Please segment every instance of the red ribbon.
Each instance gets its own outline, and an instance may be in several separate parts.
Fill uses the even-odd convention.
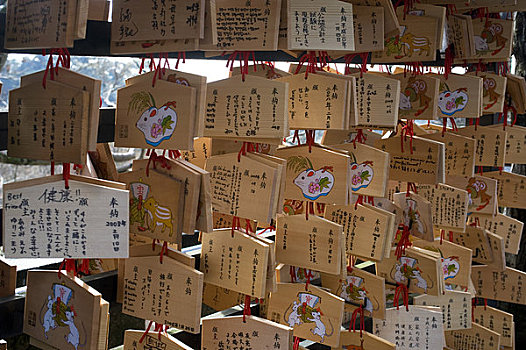
[[[401,148],[402,154],[404,151],[404,143],[407,139],[409,135],[410,153],[413,154],[413,147],[414,127],[414,121],[412,120],[407,120],[407,123],[402,127],[401,134]]]
[[[394,296],[393,305],[396,306],[397,310],[399,310],[399,301],[400,295],[402,295],[403,301],[403,305],[407,306],[406,307],[406,311],[409,311],[409,295],[407,286],[403,284],[399,283],[397,283],[397,287],[396,287]]]
[[[313,202],[311,202],[307,201],[305,207],[305,214],[307,222],[309,219],[309,214],[315,214],[314,209],[314,207]]]
[[[353,144],[355,149],[356,149],[356,142],[363,144],[364,144],[367,139],[367,136],[363,133],[363,129],[359,128],[357,131],[355,136],[352,141]]]
[[[232,219],[232,226],[231,231],[232,239],[234,236],[234,231],[241,228],[240,219],[239,217],[235,216],[233,216]]]
[[[304,271],[306,278],[305,290],[308,291],[308,287],[311,281],[311,278],[314,277],[310,269],[304,269]]]
[[[63,259],[63,260],[60,265],[58,271],[58,278],[61,279],[61,272],[64,268],[66,272],[67,273],[71,273],[75,276],[77,275],[75,259]]]
[[[418,193],[416,184],[412,182],[408,182],[407,184],[406,197],[408,197],[410,196],[410,192],[412,192],[416,194]]]
[[[251,314],[251,309],[250,307],[251,299],[250,295],[245,295],[245,299],[243,313],[243,322],[246,323],[246,316],[250,316]]]
[[[517,120],[517,111],[515,107],[510,104],[506,103],[504,105],[503,112],[498,114],[498,121],[499,123],[502,117],[503,121],[503,131],[506,128],[508,120],[508,112],[511,111],[513,115],[513,120],[511,126],[513,127],[515,124]]]
[[[409,238],[410,236],[410,231],[408,226],[404,225],[403,224],[403,228],[400,239],[397,243],[395,253],[398,261],[401,257],[405,252],[406,248],[411,246],[412,244]]]
[[[361,63],[359,63],[360,76],[362,79],[364,73],[368,72],[367,71],[367,64],[369,52],[364,53],[346,54],[344,57],[345,62],[345,66],[344,75],[348,75],[352,73],[350,65],[357,56],[361,59]]]
[[[291,281],[292,283],[296,283],[297,281],[297,277],[295,272],[295,268],[294,266],[290,266],[289,271],[289,273],[291,277]]]
[[[65,183],[65,188],[68,189],[69,189],[69,183],[71,166],[70,163],[63,163],[63,179]]]
[[[308,145],[309,149],[309,153],[313,152],[312,151],[312,147],[315,143],[315,130],[305,130],[306,138],[306,144]]]
[[[240,69],[243,83],[245,81],[245,77],[249,72],[248,68],[249,66],[249,60],[252,55],[254,73],[257,71],[257,67],[255,53],[254,51],[235,51],[229,55],[226,65],[232,73],[233,69],[233,66],[236,59],[239,55]]]
[[[309,73],[315,73],[321,70],[328,65],[328,61],[330,58],[326,51],[319,51],[319,58],[316,51],[309,51],[303,55],[300,59],[298,65],[294,74],[299,74],[304,64],[307,63],[305,74],[305,78],[307,79]]]
[[[177,70],[179,65],[181,59],[182,59],[182,63],[184,64],[186,60],[186,52],[178,52],[178,55],[175,67]]]
[[[171,165],[169,163],[168,159],[163,155],[159,156],[157,155],[155,150],[152,150],[149,157],[146,168],[146,176],[149,177],[149,172],[150,166],[151,164],[154,170],[155,170],[157,166],[157,164],[159,164],[161,168],[170,169],[171,169]],[[171,152],[173,151],[168,151]]]
[[[351,329],[351,325],[352,325],[352,329],[354,333],[356,331],[355,326],[356,328],[356,320],[359,313],[360,315],[360,338],[363,338],[363,331],[365,330],[364,319],[365,319],[363,305],[360,305],[360,307],[354,310],[351,318],[349,330]]]
[[[43,78],[42,84],[45,89],[46,87],[48,73],[50,75],[50,79],[54,81],[54,75],[58,73],[58,68],[60,64],[64,68],[69,69],[71,61],[69,52],[67,48],[55,48],[50,50],[48,61],[46,67]],[[56,63],[54,68],[53,54],[59,55],[58,56]],[[44,48],[41,55],[46,56],[46,51]]]
[[[85,275],[89,275],[90,273],[90,268],[89,270],[90,264],[90,259],[82,259],[82,260],[79,271],[83,273]]]
[[[298,350],[299,348],[300,338],[296,336],[294,336],[293,339],[294,339],[293,350]]]

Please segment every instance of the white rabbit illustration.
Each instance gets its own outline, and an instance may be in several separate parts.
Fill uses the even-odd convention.
[[[311,329],[311,332],[315,335],[317,335],[321,337],[321,343],[323,343],[324,339],[324,338],[327,334],[326,333],[326,328],[320,318],[321,315],[320,312],[313,311],[312,314],[313,318],[308,319],[315,323],[316,327],[313,329]]]
[[[292,311],[288,318],[288,323],[290,327],[294,327],[296,324],[299,325],[301,324],[301,320],[300,319],[297,311],[299,306],[300,306],[295,300],[293,303]]]
[[[409,110],[412,108],[411,104],[410,97],[404,94],[405,93],[400,93],[399,109],[404,110]]]
[[[424,289],[424,291],[428,292],[427,291],[427,283],[423,277],[421,275],[420,271],[415,269],[413,272],[413,275],[414,277],[417,281],[417,287]]]
[[[486,39],[476,35],[474,37],[474,41],[475,49],[477,52],[480,51],[489,51],[489,46]]]
[[[295,178],[293,182],[301,189],[303,194],[307,199],[314,200],[321,196],[325,196],[331,191],[334,184],[334,177],[326,168],[322,168],[315,171],[312,169],[308,169],[303,171]]]
[[[396,282],[405,283],[406,279],[402,272],[401,271],[401,265],[397,264],[396,266],[396,270],[394,276],[394,278]]]
[[[72,311],[66,311],[65,314],[67,319],[64,323],[69,326],[70,332],[67,336],[65,336],[66,339],[68,343],[71,343],[73,347],[77,350],[79,343],[80,339],[78,330],[74,323],[73,318],[74,315]]]
[[[48,309],[45,314],[44,317],[43,325],[44,329],[44,334],[47,340],[47,337],[48,339],[47,332],[51,329],[52,329],[56,328],[56,324],[54,319],[53,318],[53,301],[51,297],[52,296],[48,296],[47,307]]]

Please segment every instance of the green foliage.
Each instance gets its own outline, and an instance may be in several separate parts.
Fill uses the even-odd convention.
[[[328,177],[323,177],[325,178],[321,178],[319,181],[320,190],[322,190],[327,187],[328,188],[331,183]]]
[[[172,129],[172,124],[174,123],[172,120],[171,116],[165,116],[161,124],[163,130],[163,134],[164,134],[166,130]]]

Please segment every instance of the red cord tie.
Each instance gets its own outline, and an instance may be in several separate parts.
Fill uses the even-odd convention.
[[[293,350],[298,350],[299,348],[300,338],[296,336],[294,336],[293,339],[294,339]]]
[[[254,73],[257,71],[257,67],[255,55],[255,51],[235,51],[229,55],[226,66],[229,67],[230,72],[232,72],[234,63],[237,57],[239,56],[240,70],[243,83],[245,80],[245,76],[249,74],[249,60],[252,55]],[[225,55],[225,53],[222,54]]]
[[[233,216],[232,219],[232,226],[231,231],[232,239],[234,236],[234,231],[240,229],[241,229],[240,218],[236,216]]]
[[[352,141],[353,144],[355,149],[356,149],[356,142],[361,143],[359,144],[364,144],[367,139],[367,136],[363,133],[363,129],[359,128],[357,131],[355,136]]]
[[[180,61],[182,58],[182,63],[184,64],[186,60],[186,52],[178,52],[178,55],[175,67],[175,69],[178,69]]]
[[[246,316],[250,316],[251,314],[251,310],[250,306],[251,302],[251,296],[249,295],[245,295],[245,299],[243,313],[243,322],[246,323]]]
[[[354,310],[351,318],[349,330],[351,329],[351,324],[352,326],[352,331],[354,332],[356,331],[355,326],[356,328],[356,320],[359,313],[360,315],[360,338],[363,338],[363,331],[365,330],[364,319],[365,319],[363,305],[360,305],[360,307]]]
[[[309,214],[315,214],[314,211],[314,202],[311,202],[307,201],[305,208],[305,213],[306,219],[308,222],[309,218]]]
[[[352,73],[351,66],[350,66],[355,58],[355,57],[359,57],[361,59],[361,63],[359,63],[360,77],[361,78],[363,78],[363,73],[367,73],[367,65],[368,57],[369,53],[367,52],[365,53],[346,54],[344,57],[345,62],[345,66],[344,75],[348,75]]]
[[[85,275],[89,275],[90,273],[90,259],[82,259],[81,266],[79,271],[83,273]]]
[[[362,195],[358,195],[358,196],[355,203],[354,209],[357,210],[358,206],[358,205],[362,205],[363,203],[364,196]]]
[[[408,135],[410,139],[409,138],[410,153],[413,154],[413,147],[414,127],[414,121],[412,120],[408,120],[406,124],[402,127],[401,134],[401,148],[402,154],[404,151],[404,142],[406,142]]]
[[[395,252],[397,259],[398,260],[400,260],[401,256],[405,254],[405,252],[406,248],[411,246],[412,244],[410,240],[410,231],[408,226],[404,225],[403,224],[403,228],[402,233],[400,239],[397,243],[396,249]]]
[[[508,115],[511,110],[513,116],[513,120],[511,125],[512,127],[515,125],[517,118],[517,111],[515,107],[508,103],[504,104],[503,112],[498,114],[498,121],[499,123],[502,118],[503,120],[503,131],[506,128],[508,120]]]
[[[54,75],[58,73],[58,68],[60,64],[64,68],[69,69],[71,60],[69,52],[67,48],[55,48],[50,50],[48,61],[46,67],[43,78],[42,84],[44,88],[46,88],[47,78],[48,73],[51,80],[54,80]],[[55,67],[53,61],[53,53],[58,55],[57,61]],[[42,55],[45,56],[46,54],[46,49],[42,49]]]
[[[63,179],[65,183],[65,188],[68,189],[69,189],[69,183],[71,167],[70,163],[63,163]]]
[[[322,51],[318,52],[319,58],[316,51],[309,51],[301,57],[299,61],[298,65],[294,74],[299,74],[305,63],[307,63],[305,74],[305,79],[307,79],[309,73],[315,73],[318,71],[323,70],[324,67],[328,66],[328,62],[330,59],[326,51]]]
[[[313,152],[312,151],[312,146],[315,145],[315,130],[305,130],[306,136],[306,144],[308,145],[309,149],[309,153]]]
[[[66,273],[71,273],[75,276],[77,275],[75,259],[64,259],[63,260],[60,265],[58,271],[58,278],[61,279],[61,271],[65,269]]]
[[[405,305],[406,309],[406,311],[409,311],[409,295],[407,286],[403,284],[399,283],[397,283],[397,288],[396,286],[394,297],[393,304],[399,311],[399,301],[400,295],[402,295],[403,301],[403,305]]]
[[[314,277],[310,269],[304,269],[304,271],[306,278],[305,290],[308,291],[308,288],[311,281],[311,278]]]
[[[159,164],[161,168],[170,169],[171,169],[171,165],[170,165],[168,160],[164,155],[158,156],[155,150],[152,150],[150,153],[146,168],[146,176],[149,177],[149,174],[150,164],[154,170],[157,168],[157,164]],[[170,150],[169,153],[171,152]]]

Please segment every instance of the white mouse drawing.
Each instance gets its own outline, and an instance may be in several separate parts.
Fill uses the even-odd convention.
[[[56,327],[56,323],[54,319],[53,318],[53,301],[51,297],[52,296],[48,296],[47,307],[48,309],[45,314],[44,317],[43,325],[44,329],[44,334],[47,340],[47,337],[48,339],[47,332],[51,329],[57,328]]]
[[[318,170],[308,169],[303,171],[293,180],[294,184],[300,188],[305,198],[312,200],[315,200],[321,196],[326,196],[332,189],[334,185],[334,176],[326,168],[322,168]]]
[[[295,300],[293,303],[292,311],[288,318],[288,323],[290,327],[294,327],[296,324],[299,325],[301,324],[301,320],[300,319],[297,311],[299,306],[300,306]]]
[[[413,273],[414,278],[417,280],[417,287],[424,289],[424,291],[428,292],[427,291],[427,284],[426,280],[422,277],[420,271],[418,270],[414,270]]]
[[[66,339],[68,343],[71,343],[73,347],[77,350],[79,343],[80,339],[78,330],[74,323],[73,319],[74,313],[71,311],[65,311],[66,319],[67,319],[64,323],[69,326],[70,332],[67,336],[65,336]]]
[[[317,335],[321,337],[321,343],[323,343],[324,339],[324,338],[327,334],[326,333],[326,328],[320,318],[321,315],[320,312],[313,311],[312,314],[313,318],[309,319],[311,321],[315,323],[316,327],[313,329],[311,329],[311,332],[315,335]]]
[[[158,146],[161,142],[170,138],[174,132],[177,124],[177,112],[169,106],[163,106],[159,108],[152,106],[141,114],[136,124],[137,128],[144,134],[145,140],[149,145]]]

